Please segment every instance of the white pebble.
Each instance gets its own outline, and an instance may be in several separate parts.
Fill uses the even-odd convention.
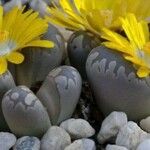
[[[73,139],[87,138],[93,136],[95,133],[95,131],[87,121],[82,119],[69,119],[61,123],[60,127],[64,128],[70,135],[72,138]]]
[[[13,134],[5,132],[0,132],[0,150],[8,150],[15,145],[16,141],[16,138]]]
[[[71,139],[68,133],[62,128],[56,126],[52,126],[43,137],[41,141],[41,149],[39,150],[64,150],[64,148],[71,144]]]
[[[143,141],[137,148],[136,150],[150,150],[150,139]]]
[[[100,130],[97,137],[99,143],[102,144],[109,140],[110,138],[115,137],[118,133],[121,127],[127,124],[127,115],[125,113],[121,112],[113,112],[108,116],[107,116],[103,122]]]
[[[116,145],[112,145],[108,144],[106,147],[106,150],[129,150],[125,147],[124,147]]]
[[[117,136],[116,143],[116,145],[123,146],[131,150],[135,150],[140,143],[147,138],[148,138],[148,134],[141,129],[137,124],[131,121],[126,124],[128,125],[126,125],[123,127],[122,127]]]
[[[79,139],[81,140],[76,140],[71,144],[64,149],[66,150],[96,150],[95,142],[89,139]]]

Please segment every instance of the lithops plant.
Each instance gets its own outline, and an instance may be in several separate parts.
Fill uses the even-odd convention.
[[[16,86],[12,76],[8,70],[7,72],[6,72],[2,75],[0,75],[0,105],[2,101],[2,99],[3,97],[6,92],[12,88],[14,88]],[[8,129],[8,127],[5,121],[2,111],[1,106],[0,108],[0,130],[4,130],[3,131],[7,129]]]
[[[0,103],[2,100],[3,94],[9,90],[13,88],[15,88],[15,83],[12,76],[8,70],[9,66],[9,64],[19,64],[23,62],[24,61],[24,57],[22,53],[21,54],[20,49],[27,47],[37,46],[40,47],[50,48],[54,46],[54,44],[52,41],[44,40],[40,39],[41,35],[45,33],[47,31],[48,27],[48,26],[47,22],[43,19],[39,18],[39,17],[38,13],[34,12],[31,10],[27,11],[23,14],[24,8],[13,7],[12,9],[7,12],[4,13],[4,9],[3,6],[0,6],[0,35]],[[2,111],[0,108],[0,131],[2,130],[1,128],[7,129],[7,127],[5,127],[5,121],[3,118]],[[38,25],[38,31],[36,27],[35,29],[35,24]],[[28,17],[25,16],[28,14]]]
[[[112,50],[102,46],[101,46],[92,50],[87,60],[87,64],[86,65],[88,78],[92,88],[94,94],[100,109],[105,115],[107,115],[113,111],[121,111],[126,112],[129,119],[138,120],[150,115],[150,80],[149,76],[148,78],[141,79],[137,77],[135,68],[134,68],[130,62],[125,61],[123,57],[119,54],[116,52],[112,51]]]
[[[64,57],[65,45],[63,44],[65,44],[64,40],[62,36],[57,29],[53,26],[49,24],[49,26],[48,30],[43,37],[43,39],[54,41],[55,45],[53,48],[42,48],[38,47],[30,48],[23,49],[22,52],[25,56],[26,60],[21,64],[17,66],[16,67],[16,77],[17,83],[21,85],[25,85],[29,87],[35,86],[36,84],[44,80],[45,78],[51,70],[60,65]]]
[[[105,46],[110,47],[110,49],[103,46],[98,47],[92,50],[87,60],[86,68],[89,81],[91,85],[98,104],[100,108],[105,115],[113,111],[121,111],[126,112],[129,118],[135,120],[139,120],[146,117],[150,115],[150,81],[149,72],[150,74],[149,67],[149,47],[147,41],[149,41],[149,36],[148,26],[146,22],[144,22],[145,25],[140,28],[137,24],[141,25],[143,22],[138,22],[133,14],[129,14],[124,20],[122,17],[123,28],[126,34],[128,39],[117,33],[106,29],[103,30],[103,38],[109,41],[104,42]],[[141,36],[132,36],[136,32]],[[131,34],[126,31],[131,30]],[[126,25],[129,24],[130,26]]]
[[[9,90],[15,87],[16,86],[13,78],[10,72],[8,71],[4,73],[5,74],[0,75],[0,100],[1,100],[5,93]]]
[[[1,29],[5,29],[1,34],[3,35],[0,42],[3,42],[4,46],[0,44],[0,90],[0,100],[2,100],[2,111],[7,124],[9,128],[12,132],[18,136],[37,136],[41,137],[52,124],[57,124],[64,120],[68,119],[72,114],[74,110],[79,99],[80,94],[81,90],[81,78],[77,70],[72,67],[68,66],[64,66],[57,68],[55,67],[60,65],[62,60],[64,56],[64,42],[63,38],[56,28],[50,25],[48,26],[47,22],[43,19],[38,17],[38,13],[31,10],[27,11],[23,13],[24,9],[20,9],[16,7],[7,12],[6,13],[7,17],[4,17],[4,23],[8,23]],[[24,63],[18,67],[15,67],[15,73],[13,69],[13,73],[17,85],[23,84],[28,86],[16,86],[12,76],[8,71],[9,66],[10,68],[10,63],[21,64],[24,60],[26,58]],[[40,89],[40,83],[38,87],[39,90],[37,96],[33,92],[31,86],[35,87],[37,83],[41,81],[44,81]],[[3,16],[3,9],[1,5],[0,10],[0,15]],[[22,49],[27,47],[38,47],[33,49]],[[39,38],[48,30],[48,31],[43,38]],[[49,71],[55,68],[52,72]],[[3,125],[4,121],[0,124]],[[19,20],[14,20],[17,18]],[[48,77],[45,79],[46,75]],[[4,92],[6,94],[3,96]]]
[[[19,86],[17,87],[12,89],[7,92],[4,96],[2,102],[2,108],[4,116],[8,125],[12,132],[19,136],[27,135],[36,136],[41,136],[48,130],[51,125],[49,117],[47,112],[44,107],[40,101],[27,87],[23,86]]]
[[[51,123],[54,125],[58,124],[63,121],[71,117],[73,113],[78,102],[81,91],[81,87],[82,83],[80,75],[76,69],[72,67],[68,66],[61,66],[51,71],[43,83],[36,95],[31,91],[28,87],[24,86],[11,86],[11,89],[4,95],[2,99],[2,111],[5,119],[8,125],[10,130],[15,134],[19,136],[36,136],[41,137],[51,125]],[[11,84],[10,79],[5,81],[9,82],[10,86]]]
[[[80,96],[82,83],[81,78],[78,72],[75,68],[68,66],[61,66],[51,71],[45,80],[43,84],[37,93],[37,96],[46,108],[51,119],[52,124],[57,124],[71,117],[73,113],[78,102]]]
[[[78,31],[74,33],[73,33],[68,42],[68,47],[67,47],[69,59],[72,66],[74,66],[80,73],[83,79],[86,79],[86,71],[85,66],[87,58],[91,50],[99,45],[100,45],[100,40],[95,35],[82,31]]]
[[[48,28],[48,26],[47,22],[43,19],[39,18],[38,13],[34,12],[31,9],[25,13],[23,13],[24,8],[20,9],[17,7],[15,7],[8,12],[4,13],[2,8],[4,7],[0,6],[0,15],[2,19],[1,18],[0,24],[1,22],[1,27],[2,33],[0,49],[1,49],[0,54],[0,74],[2,74],[6,72],[8,67],[8,62],[15,64],[21,64],[24,60],[24,55],[20,53],[20,49],[27,47],[41,47],[50,48],[54,47],[54,43],[52,41],[44,40],[40,39],[40,36],[46,32]],[[26,13],[28,14],[29,13],[28,18],[26,17]],[[35,29],[35,24],[39,26]],[[14,21],[10,19],[14,17]],[[4,17],[7,15],[9,17]]]

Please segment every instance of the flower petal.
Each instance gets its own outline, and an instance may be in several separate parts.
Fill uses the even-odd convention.
[[[1,75],[7,71],[7,62],[5,58],[0,58],[0,75]]]
[[[15,64],[19,64],[23,62],[24,61],[24,57],[21,53],[17,52],[12,52],[12,53],[6,56],[8,61]]]
[[[31,41],[31,42],[26,44],[26,45],[23,46],[25,47],[41,47],[50,48],[54,47],[54,43],[52,41],[44,40],[34,40],[36,41]]]
[[[137,72],[138,77],[143,78],[143,77],[147,77],[149,75],[150,71],[150,70],[144,67],[140,67]]]
[[[3,8],[4,7],[0,6],[0,30],[2,28],[3,20]]]

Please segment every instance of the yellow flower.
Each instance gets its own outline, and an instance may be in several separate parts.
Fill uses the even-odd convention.
[[[50,16],[46,17],[49,21],[53,23],[61,26],[66,28],[70,30],[87,30],[95,34],[96,34],[100,35],[101,27],[105,26],[109,27],[113,26],[112,23],[113,19],[116,18],[114,15],[119,16],[120,13],[118,12],[121,12],[121,7],[122,3],[120,3],[124,0],[106,0],[108,1],[102,0],[91,0],[93,1],[87,0],[74,0],[74,2],[71,2],[71,0],[60,0],[60,4],[61,8],[58,8],[55,4],[54,7],[48,8],[49,15]],[[114,26],[116,23],[115,21]]]
[[[129,61],[133,63],[133,66],[137,69],[137,73],[138,77],[147,77],[150,73],[150,36],[149,32],[148,23],[145,21],[138,21],[135,16],[134,14],[130,13],[124,18],[120,18],[122,25],[122,27],[126,35],[126,37],[123,36],[117,33],[105,28],[103,29],[102,38],[106,39],[108,41],[104,42],[104,44],[105,46],[114,50],[121,52],[124,58]]]
[[[46,17],[49,21],[53,23],[61,26],[71,30],[86,30],[98,35],[101,35],[101,30],[104,26],[105,27],[115,30],[119,28],[120,30],[120,22],[118,18],[125,15],[130,12],[135,13],[139,20],[140,19],[149,19],[148,16],[150,16],[150,11],[149,7],[150,5],[150,1],[136,0],[137,1],[129,0],[60,0],[60,8],[55,5],[54,6],[47,9],[49,13],[49,17]]]
[[[38,17],[38,13],[33,13],[32,9],[28,11],[24,13],[23,14],[24,8],[20,9],[17,7],[14,8],[5,14],[3,14],[3,8],[4,7],[0,6],[0,75],[7,71],[7,61],[8,61],[15,64],[19,64],[23,62],[24,58],[24,56],[18,51],[21,49],[25,47],[36,46],[41,47],[45,47],[49,48],[54,46],[53,42],[44,40],[40,40],[40,36],[44,33],[45,33],[48,27],[48,25],[45,20],[42,19]]]

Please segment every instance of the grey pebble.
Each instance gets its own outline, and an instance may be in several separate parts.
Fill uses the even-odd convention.
[[[66,150],[96,150],[95,142],[93,140],[87,139],[79,139],[81,140],[76,140],[71,144],[64,149]]]
[[[64,150],[64,148],[70,144],[71,144],[71,139],[69,135],[64,129],[57,126],[52,126],[43,137],[41,141],[41,150]]]
[[[95,133],[94,127],[93,129],[92,127],[86,120],[80,119],[69,119],[61,123],[60,127],[64,128],[70,135],[72,138],[73,139],[87,138],[93,136]]]
[[[150,150],[150,139],[146,139],[148,140],[145,140],[139,144],[139,145],[136,150]]]
[[[106,150],[129,150],[125,147],[116,145],[112,145],[108,144],[106,147]]]
[[[16,139],[15,135],[12,134],[7,132],[0,132],[0,150],[8,150],[15,145],[16,141]]]
[[[104,144],[107,140],[108,141],[113,138],[117,136],[118,133],[122,126],[126,125],[128,120],[127,117],[127,115],[123,112],[115,112],[117,111],[113,112],[106,117],[102,123],[101,128],[99,132],[97,137],[98,141],[100,144]]]
[[[128,122],[128,123],[121,128],[117,136],[116,141],[116,145],[121,146],[123,146],[131,150],[135,150],[140,143],[148,138],[149,135],[145,132],[135,123],[131,121]]]
[[[14,150],[40,150],[40,140],[38,138],[34,137],[25,136],[20,138],[19,138],[16,143],[13,149]]]

